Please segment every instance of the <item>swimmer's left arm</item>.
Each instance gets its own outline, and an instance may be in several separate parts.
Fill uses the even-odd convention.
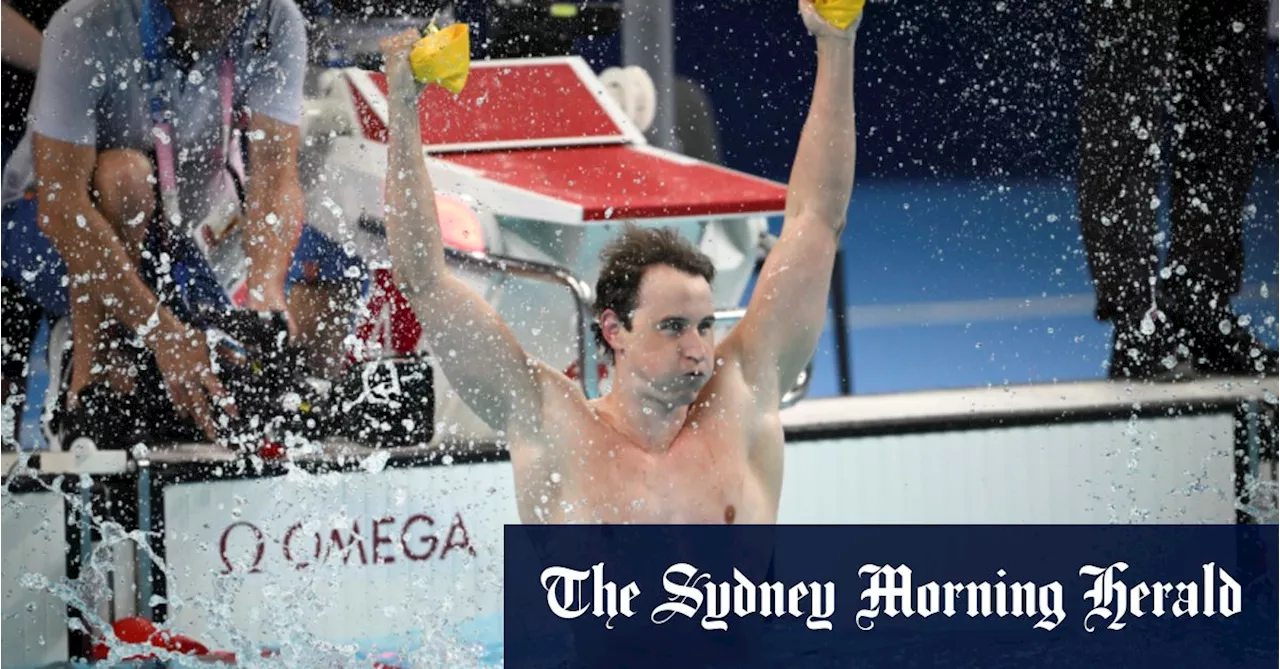
[[[817,41],[818,64],[815,86],[790,177],[783,230],[780,237],[767,258],[745,316],[731,336],[747,381],[752,385],[761,408],[775,408],[811,358],[825,322],[830,282],[836,253],[845,224],[854,178],[856,140],[853,92],[854,44],[858,22],[841,32],[817,15],[808,0],[800,0],[804,22]]]

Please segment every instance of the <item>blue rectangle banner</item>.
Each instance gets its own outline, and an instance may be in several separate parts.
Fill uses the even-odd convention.
[[[506,526],[504,662],[515,667],[820,667],[837,666],[984,667],[1276,667],[1279,663],[1276,526],[580,526]]]

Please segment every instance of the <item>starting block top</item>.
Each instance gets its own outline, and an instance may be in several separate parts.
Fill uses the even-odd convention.
[[[785,209],[785,185],[649,146],[640,131],[606,92],[604,86],[581,58],[563,57],[474,62],[467,85],[457,97],[438,87],[428,87],[418,99],[423,148],[435,160],[447,163],[456,173],[495,184],[507,191],[521,191],[549,204],[548,211],[576,210],[579,222],[692,217],[703,218],[779,214]],[[387,142],[387,84],[383,74],[348,69],[347,76],[361,133],[368,142]],[[524,210],[510,213],[538,219],[540,212]]]
[[[476,171],[487,178],[578,205],[584,221],[771,214],[782,210],[785,205],[785,189],[768,181],[644,145],[620,145],[459,154],[440,158]]]
[[[419,99],[420,126],[424,146],[433,154],[460,152],[613,143],[644,142],[642,134],[611,99],[584,61],[578,58],[543,58],[473,62],[466,87],[456,96],[437,86],[426,87]],[[348,73],[362,130],[367,138],[382,142],[387,140],[387,83],[384,74],[351,69]]]

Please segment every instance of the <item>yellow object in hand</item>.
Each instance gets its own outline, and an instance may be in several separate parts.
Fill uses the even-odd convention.
[[[860,16],[864,8],[865,0],[814,0],[815,9],[821,16],[838,29],[845,30]]]
[[[468,24],[458,23],[439,30],[433,25],[427,28],[427,34],[414,45],[409,57],[412,72],[417,82],[426,84],[435,83],[455,94],[459,93],[465,85],[468,77],[470,65],[470,52]]]

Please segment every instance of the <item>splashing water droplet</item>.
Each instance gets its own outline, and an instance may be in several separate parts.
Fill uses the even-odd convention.
[[[1255,523],[1264,525],[1269,524],[1274,525],[1280,518],[1280,488],[1274,481],[1256,480],[1248,485],[1244,493],[1235,499],[1235,505],[1238,510],[1252,517]]]
[[[378,473],[384,470],[389,458],[389,453],[385,451],[377,451],[364,460],[361,464],[362,468],[371,473]]]

